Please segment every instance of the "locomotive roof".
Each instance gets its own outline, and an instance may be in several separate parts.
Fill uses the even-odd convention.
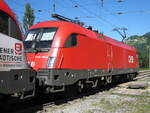
[[[91,30],[85,28],[78,24],[70,23],[72,22],[58,21],[47,21],[45,22],[41,22],[30,27],[30,31],[32,29],[42,28],[45,27],[43,28],[52,27],[56,27],[64,29],[67,29],[63,31],[65,32],[64,33],[68,32],[69,33],[73,33],[71,32],[82,34],[88,36],[90,38],[92,38],[98,40],[103,40],[107,43],[109,43],[113,45],[118,46],[122,48],[128,49],[134,51],[135,51],[135,48],[133,47],[118,41],[111,38],[102,34],[97,33]],[[98,35],[102,37],[103,38],[98,38],[97,34]]]
[[[19,27],[19,25],[14,13],[12,11],[9,7],[4,1],[5,0],[0,0],[0,10],[8,14],[15,22],[18,27]],[[22,32],[20,30],[19,28],[19,32]]]
[[[0,0],[0,10],[4,11],[5,12],[9,15],[14,19],[15,19],[15,17],[13,13],[6,3],[2,0]]]

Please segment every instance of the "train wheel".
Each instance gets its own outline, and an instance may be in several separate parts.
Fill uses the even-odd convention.
[[[77,89],[75,83],[74,85],[70,85],[65,87],[65,97],[72,97],[77,94]]]
[[[77,84],[77,91],[78,93],[82,93],[83,91],[84,85],[82,81],[79,81]]]
[[[107,83],[106,79],[101,79],[101,77],[98,81],[97,88],[99,89],[106,86],[107,84]]]
[[[133,81],[136,76],[135,74],[129,74],[128,76],[128,80],[131,81]]]
[[[108,83],[112,83],[112,76],[107,76],[106,79],[107,84]]]
[[[12,108],[9,102],[10,95],[0,95],[0,108],[2,108],[2,110],[11,111],[12,109]]]

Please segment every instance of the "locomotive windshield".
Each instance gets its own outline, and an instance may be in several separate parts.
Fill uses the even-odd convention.
[[[24,42],[26,50],[27,49],[43,49],[41,48],[46,49],[50,49],[51,46],[53,41],[54,36],[56,32],[57,28],[39,28],[41,29],[36,29],[30,30],[27,34]]]

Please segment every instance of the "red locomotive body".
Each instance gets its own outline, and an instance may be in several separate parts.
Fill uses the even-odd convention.
[[[37,76],[39,84],[43,84],[47,87],[49,92],[56,92],[63,91],[65,86],[73,84],[78,83],[78,86],[84,86],[89,83],[91,84],[91,87],[96,87],[99,82],[104,81],[106,83],[110,83],[114,77],[116,80],[116,76],[119,77],[132,78],[137,75],[138,71],[138,60],[136,50],[132,47],[125,44],[112,39],[102,34],[100,34],[76,24],[70,22],[58,21],[48,21],[46,22],[42,22],[32,26],[27,34],[24,42],[26,49],[28,63],[30,64],[33,69],[37,71]]]

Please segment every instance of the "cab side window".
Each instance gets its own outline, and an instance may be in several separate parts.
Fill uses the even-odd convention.
[[[76,47],[78,44],[78,39],[77,34],[71,34],[67,39],[65,43],[64,47]]]
[[[1,11],[0,12],[0,33],[2,33],[8,35],[8,17],[9,19],[8,15]]]
[[[8,34],[9,36],[19,40],[22,40],[22,36],[20,32],[19,31],[19,26],[16,25],[15,21],[11,18],[9,16],[8,22],[9,28],[8,32],[9,30]]]
[[[19,28],[16,24],[14,20],[8,15],[4,12],[2,11],[0,11],[0,33],[2,33],[14,38],[20,40],[22,39],[22,36],[20,32],[19,33]]]

